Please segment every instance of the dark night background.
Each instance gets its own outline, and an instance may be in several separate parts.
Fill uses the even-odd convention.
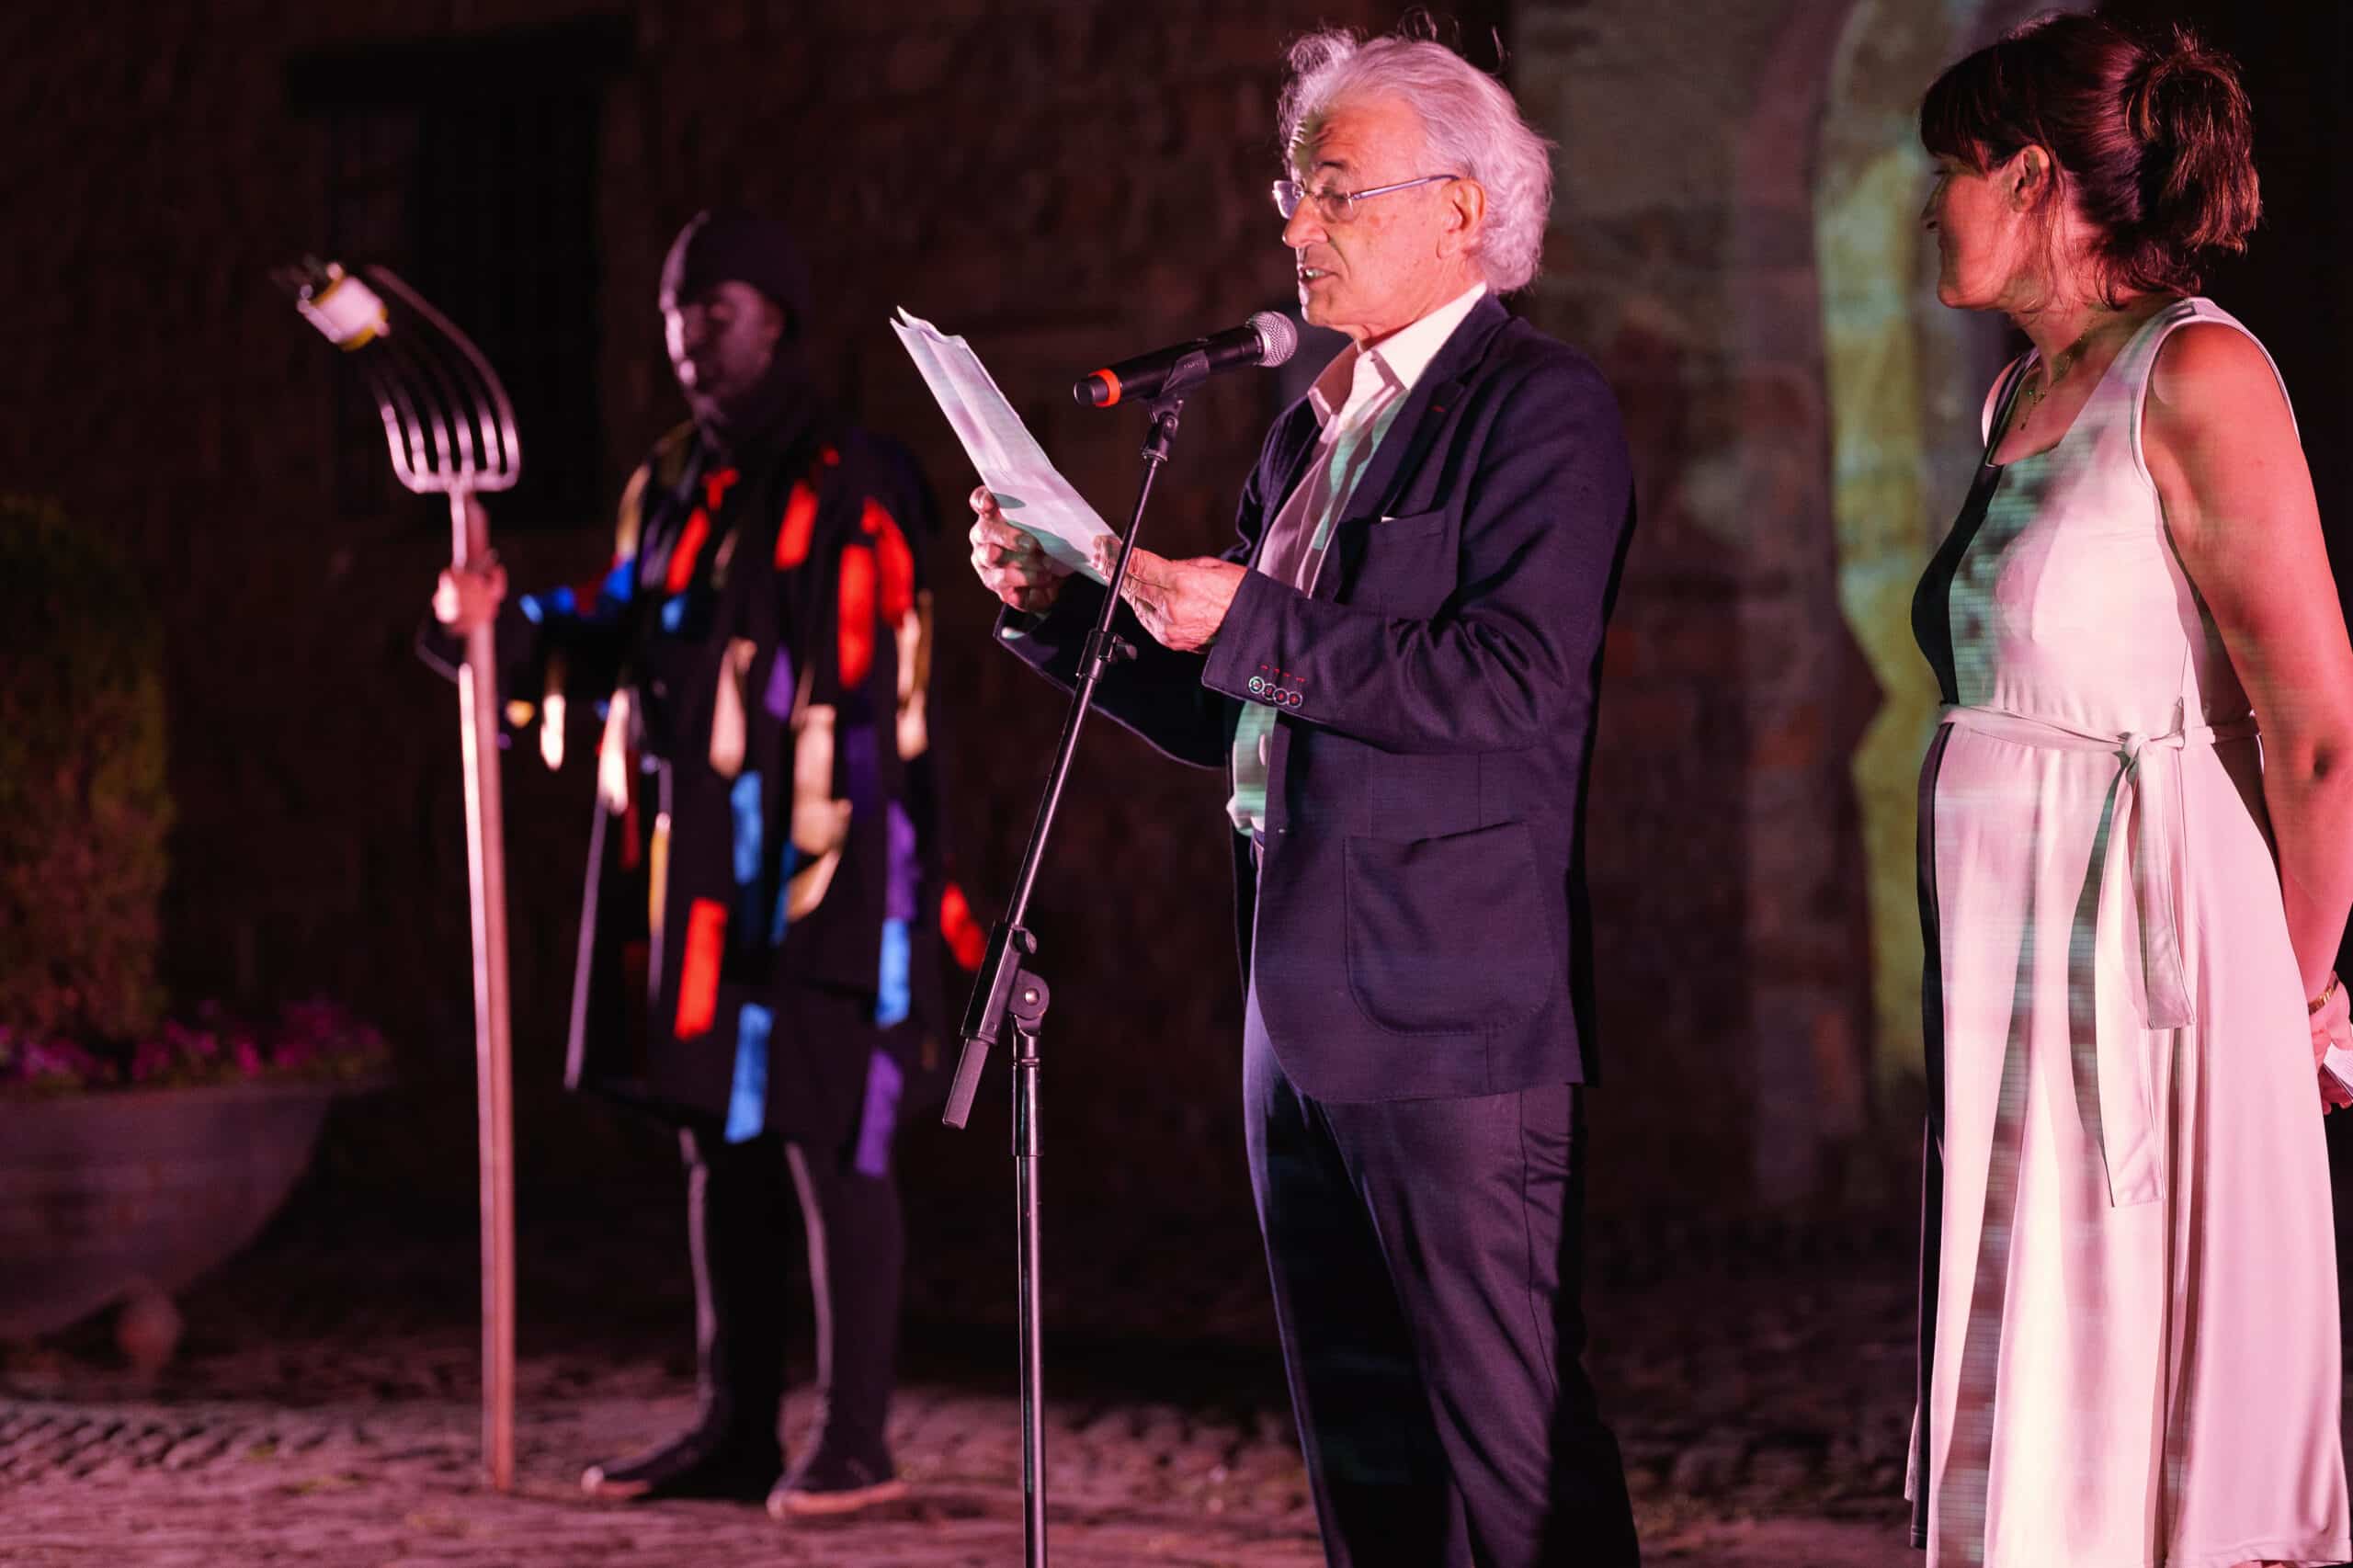
[[[302,252],[392,263],[479,338],[517,394],[530,481],[491,516],[518,589],[600,572],[620,480],[682,408],[663,356],[653,296],[668,238],[704,204],[758,206],[796,224],[815,273],[817,361],[855,415],[913,444],[941,498],[937,724],[952,779],[952,854],[985,920],[1008,885],[1061,707],[984,635],[994,608],[965,570],[961,498],[974,480],[884,320],[899,305],[969,337],[1063,469],[1108,517],[1130,498],[1138,420],[1073,408],[1068,378],[1108,358],[1228,324],[1289,296],[1290,264],[1267,202],[1281,45],[1318,22],[1390,28],[1392,4],[659,3],[588,7],[558,0],[15,6],[0,24],[7,238],[0,256],[0,489],[44,494],[137,551],[165,615],[176,828],[165,960],[179,1000],[338,996],[379,1022],[396,1048],[397,1085],[341,1107],[296,1207],[304,1222],[441,1232],[469,1259],[475,1175],[466,881],[454,698],[409,651],[448,539],[443,510],[394,486],[358,389],[265,276]],[[1918,1067],[1875,1021],[1866,868],[1851,759],[1881,698],[1841,601],[1833,513],[1835,354],[1818,264],[1816,197],[1846,143],[1894,148],[1934,67],[2025,9],[1896,0],[1500,0],[1458,7],[1442,26],[1506,76],[1561,159],[1546,277],[1515,307],[1596,357],[1617,386],[1635,440],[1643,517],[1611,635],[1590,831],[1608,1084],[1593,1096],[1595,1211],[1624,1245],[1717,1246],[1731,1233],[1859,1232],[1902,1248],[1916,1199]],[[1033,917],[1059,1002],[1045,1047],[1050,1247],[1171,1278],[1255,1256],[1235,1094],[1240,1030],[1219,778],[1176,769],[1107,723],[1091,731]],[[2245,62],[2268,211],[2251,255],[2209,285],[2275,351],[2292,391],[2333,545],[2353,504],[2343,288],[2347,26],[2340,7],[2150,4],[2128,13],[2189,16]],[[677,1160],[665,1135],[558,1087],[591,781],[580,734],[563,774],[516,754],[506,775],[521,1221],[645,1230],[644,1271],[676,1273]],[[1010,1314],[1010,1192],[1001,1062],[967,1133],[912,1125],[903,1142],[918,1290],[927,1255],[1003,1253],[1002,1295],[909,1302],[915,1318]],[[1272,378],[1228,381],[1195,398],[1147,531],[1165,553],[1214,551],[1279,392]],[[1924,452],[1941,462],[1973,415],[1994,329],[1922,325]],[[1916,528],[1921,559],[1960,495],[1932,485]],[[1938,310],[1915,277],[1903,306],[1925,324]]]

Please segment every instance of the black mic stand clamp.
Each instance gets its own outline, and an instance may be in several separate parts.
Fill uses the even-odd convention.
[[[1024,924],[1038,872],[1097,687],[1109,665],[1134,656],[1134,647],[1112,630],[1120,593],[1154,480],[1168,458],[1186,394],[1211,374],[1207,355],[1196,351],[1173,370],[1151,410],[1140,487],[1096,622],[1085,641],[1071,701],[1005,918],[995,923],[961,1027],[962,1051],[942,1121],[961,1130],[967,1120],[986,1061],[1009,1018],[1016,1038],[1012,1062],[1014,1159],[1016,1164],[1026,1564],[1046,1568],[1046,1483],[1043,1434],[1042,1325],[1040,1285],[1039,1119],[1040,1038],[1051,993],[1043,979],[1026,965],[1038,952],[1036,938]]]

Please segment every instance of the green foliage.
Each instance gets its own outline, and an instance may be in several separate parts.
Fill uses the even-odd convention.
[[[167,870],[166,838],[174,812],[168,789],[161,634],[140,576],[123,553],[90,528],[74,527],[51,502],[0,494],[0,1025],[122,1040],[152,1030],[163,1006],[156,972],[160,900]]]

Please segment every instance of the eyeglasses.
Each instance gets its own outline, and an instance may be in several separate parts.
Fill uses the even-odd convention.
[[[1424,176],[1354,191],[1312,188],[1295,180],[1285,179],[1273,182],[1271,192],[1278,211],[1287,222],[1304,202],[1312,200],[1325,222],[1336,225],[1352,222],[1357,203],[1377,197],[1433,183],[1450,181],[1465,177],[1449,173]]]

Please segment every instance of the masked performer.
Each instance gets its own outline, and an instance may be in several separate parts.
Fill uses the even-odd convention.
[[[809,308],[804,271],[783,227],[763,218],[702,213],[669,250],[659,295],[668,354],[694,418],[660,441],[622,494],[613,565],[597,584],[505,601],[500,568],[445,574],[434,608],[446,635],[495,615],[509,724],[534,730],[550,763],[562,761],[566,708],[601,712],[595,825],[572,1017],[569,1079],[638,1102],[677,1126],[688,1173],[699,1363],[700,1414],[689,1431],[645,1453],[588,1468],[582,1484],[599,1498],[765,1497],[776,1515],[847,1512],[902,1494],[886,1439],[904,1248],[892,1144],[903,1107],[938,1074],[943,926],[961,949],[979,938],[938,869],[926,703],[932,613],[920,555],[936,514],[915,463],[896,442],[844,426],[813,383],[801,349]],[[821,1413],[814,1442],[788,1473],[778,1430],[784,1376],[784,1187],[797,1195],[813,1283]]]

